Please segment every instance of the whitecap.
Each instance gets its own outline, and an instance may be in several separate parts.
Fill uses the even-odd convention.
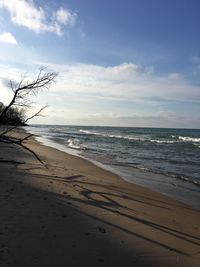
[[[83,148],[83,146],[81,145],[79,140],[77,139],[70,139],[66,142],[68,142],[68,147],[70,148],[79,150]]]
[[[186,135],[186,137],[182,136],[179,136],[178,139],[183,141],[186,142],[200,142],[200,138],[191,137],[187,137]]]
[[[176,143],[176,141],[162,140],[152,140],[154,139],[150,140],[150,142],[160,143],[164,143],[169,144]]]
[[[88,130],[84,130],[80,129],[79,131],[86,134],[90,135],[94,135],[104,137],[112,138],[125,139],[139,141],[148,141],[147,139],[138,137],[130,136],[117,135],[113,134],[103,133],[90,131]]]

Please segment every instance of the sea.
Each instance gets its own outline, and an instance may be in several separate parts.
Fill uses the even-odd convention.
[[[181,129],[147,128],[122,127],[78,126],[44,125],[32,125],[24,128],[29,132],[36,135],[37,140],[45,145],[56,148],[67,153],[82,157],[90,161],[99,166],[119,175],[129,182],[144,186],[174,198],[187,204],[195,208],[200,209],[200,129]]]

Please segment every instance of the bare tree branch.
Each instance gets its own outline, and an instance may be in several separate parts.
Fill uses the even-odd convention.
[[[17,88],[14,88],[12,82],[11,83],[11,89],[13,90],[14,94],[12,99],[10,102],[4,109],[0,115],[0,123],[2,120],[5,116],[7,112],[14,104],[17,105],[23,105],[24,101],[27,101],[27,97],[31,96],[36,95],[42,90],[50,88],[50,87],[55,81],[55,79],[58,74],[54,72],[47,72],[43,74],[43,68],[41,68],[38,73],[37,78],[30,82],[29,81],[25,82],[23,77],[22,79],[19,83]]]
[[[44,164],[44,163],[34,151],[28,147],[23,144],[23,141],[28,139],[26,138],[20,139],[14,138],[7,136],[0,136],[0,142],[11,144],[14,144],[19,146],[33,154],[38,161],[42,164]]]
[[[17,118],[15,125],[6,128],[0,135],[0,142],[8,143],[12,143],[17,145],[30,152],[36,157],[39,162],[43,163],[36,153],[23,143],[34,135],[29,134],[23,138],[17,137],[12,137],[11,135],[15,129],[22,125],[26,125],[27,122],[37,116],[41,116],[41,112],[48,106],[44,106],[32,115],[26,118],[23,118],[24,114],[24,110],[31,107],[31,97],[36,95],[40,92],[46,89],[49,89],[52,84],[55,83],[55,79],[59,73],[53,72],[44,72],[45,68],[41,68],[38,73],[35,79],[31,81],[25,79],[25,75],[23,75],[19,83],[14,83],[10,79],[10,87],[13,93],[13,97],[8,105],[3,107],[1,105],[0,116],[0,124],[4,125],[11,124],[9,120],[9,114],[20,115],[22,116]],[[18,112],[23,112],[22,115]],[[23,109],[18,109],[22,107]]]

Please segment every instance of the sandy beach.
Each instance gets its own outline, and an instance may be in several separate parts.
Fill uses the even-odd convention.
[[[34,158],[32,154],[13,145],[4,144],[0,143],[0,212],[1,216],[0,233],[0,266],[27,267],[38,266],[45,267],[84,266],[148,266],[157,267],[186,266],[191,267],[200,266],[200,212],[195,209],[161,194],[139,186],[126,182],[116,175],[100,168],[85,160],[43,145],[32,138],[26,144],[37,153],[44,163],[42,164]]]

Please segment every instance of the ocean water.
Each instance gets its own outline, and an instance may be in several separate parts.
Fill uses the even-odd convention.
[[[80,156],[92,161],[97,164],[118,174],[123,178],[131,182],[139,184],[168,195],[185,202],[195,207],[200,208],[200,130],[190,129],[173,129],[114,127],[71,126],[34,125],[25,128],[30,132],[38,136],[38,140],[47,145],[55,147],[66,152]]]

